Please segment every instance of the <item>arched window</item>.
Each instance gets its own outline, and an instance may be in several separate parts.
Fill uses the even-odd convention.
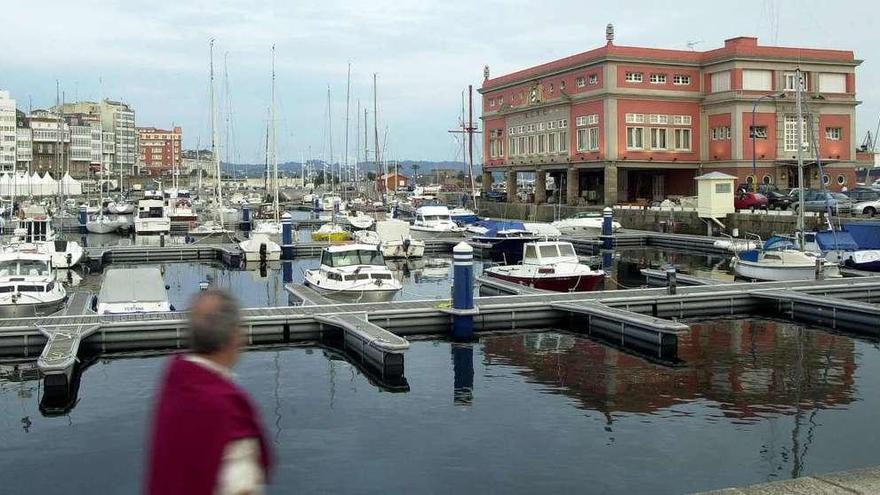
[[[750,175],[746,177],[746,183],[750,185],[754,184],[755,182],[755,176],[751,175]]]
[[[828,185],[830,184],[830,176],[826,174],[823,174],[822,176],[822,180],[823,184],[827,186]]]
[[[846,184],[847,182],[846,176],[845,176],[841,174],[837,176],[837,183],[842,186]]]
[[[773,183],[773,180],[771,176],[769,175],[764,175],[762,179],[763,184],[768,185],[769,185]]]

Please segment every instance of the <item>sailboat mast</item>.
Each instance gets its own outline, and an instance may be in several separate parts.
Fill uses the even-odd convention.
[[[355,121],[356,119],[356,136],[355,157],[353,167],[353,180],[355,184],[356,190],[358,193],[359,191],[358,162],[357,153],[360,147],[360,121],[359,117],[360,113],[360,101],[361,100],[357,99]]]
[[[216,177],[215,197],[217,214],[219,219],[219,225],[223,228],[222,199],[222,178],[217,130],[215,102],[215,87],[213,59],[214,38],[210,39],[210,61],[209,65],[210,73],[210,119],[212,160],[214,161]]]
[[[277,145],[276,122],[275,87],[275,46],[273,43],[272,48],[272,75],[271,98],[271,115],[272,137],[272,152],[273,174],[273,201],[274,219],[276,223],[279,221],[279,202],[278,179]]]
[[[344,143],[344,152],[343,165],[346,169],[346,175],[349,182],[351,181],[351,173],[348,160],[349,142],[350,94],[351,68],[351,62],[348,65],[347,77],[346,96],[345,132]],[[342,190],[347,191],[347,187]]]
[[[476,188],[474,176],[474,158],[473,141],[475,128],[473,118],[473,88],[471,84],[468,87],[468,155],[468,172],[470,177],[471,191],[471,196],[474,208],[476,213],[477,208],[476,199]]]
[[[373,82],[374,124],[374,145],[375,147],[374,152],[375,162],[377,169],[377,175],[381,180],[380,192],[382,203],[385,204],[385,193],[386,185],[385,178],[381,178],[382,176],[380,165],[379,146],[379,140],[377,112],[377,74],[373,73]]]
[[[333,155],[332,132],[332,119],[331,96],[330,86],[328,85],[327,91],[328,129],[328,148],[329,154],[328,165],[330,173],[330,190],[334,193],[336,193],[336,189],[333,177]]]
[[[797,152],[798,186],[800,188],[798,196],[798,212],[797,225],[800,251],[804,251],[804,231],[805,227],[804,214],[804,199],[806,191],[804,180],[803,147],[804,139],[802,99],[802,74],[799,68],[795,72],[796,84],[796,100],[797,128],[797,137],[798,141]]]
[[[270,121],[271,117],[271,110],[267,110],[267,123],[265,135],[264,160],[264,188],[266,192],[265,194],[268,195],[270,190],[270,187],[269,183],[271,174],[270,170],[269,145]]]

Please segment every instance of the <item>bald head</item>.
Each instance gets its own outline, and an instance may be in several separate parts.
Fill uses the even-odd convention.
[[[210,290],[199,293],[192,301],[189,310],[190,334],[190,347],[193,352],[199,354],[212,354],[228,350],[234,347],[237,352],[237,343],[240,315],[237,301],[229,293],[219,290]]]

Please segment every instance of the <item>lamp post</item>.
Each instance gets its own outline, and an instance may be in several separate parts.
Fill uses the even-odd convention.
[[[752,143],[752,163],[754,182],[757,182],[756,157],[756,136],[755,117],[757,106],[762,100],[766,99],[785,98],[785,93],[783,92],[778,93],[762,95],[754,102],[751,114],[751,121],[750,132]],[[756,184],[752,183],[752,190],[757,191]]]

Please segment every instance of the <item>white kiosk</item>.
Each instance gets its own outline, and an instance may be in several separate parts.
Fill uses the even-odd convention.
[[[735,183],[738,177],[715,171],[696,177],[698,198],[697,199],[697,209],[699,217],[709,219],[721,227],[726,228],[719,218],[724,218],[727,214],[735,212],[734,204],[735,190]],[[709,223],[708,235],[712,236],[712,227]]]

